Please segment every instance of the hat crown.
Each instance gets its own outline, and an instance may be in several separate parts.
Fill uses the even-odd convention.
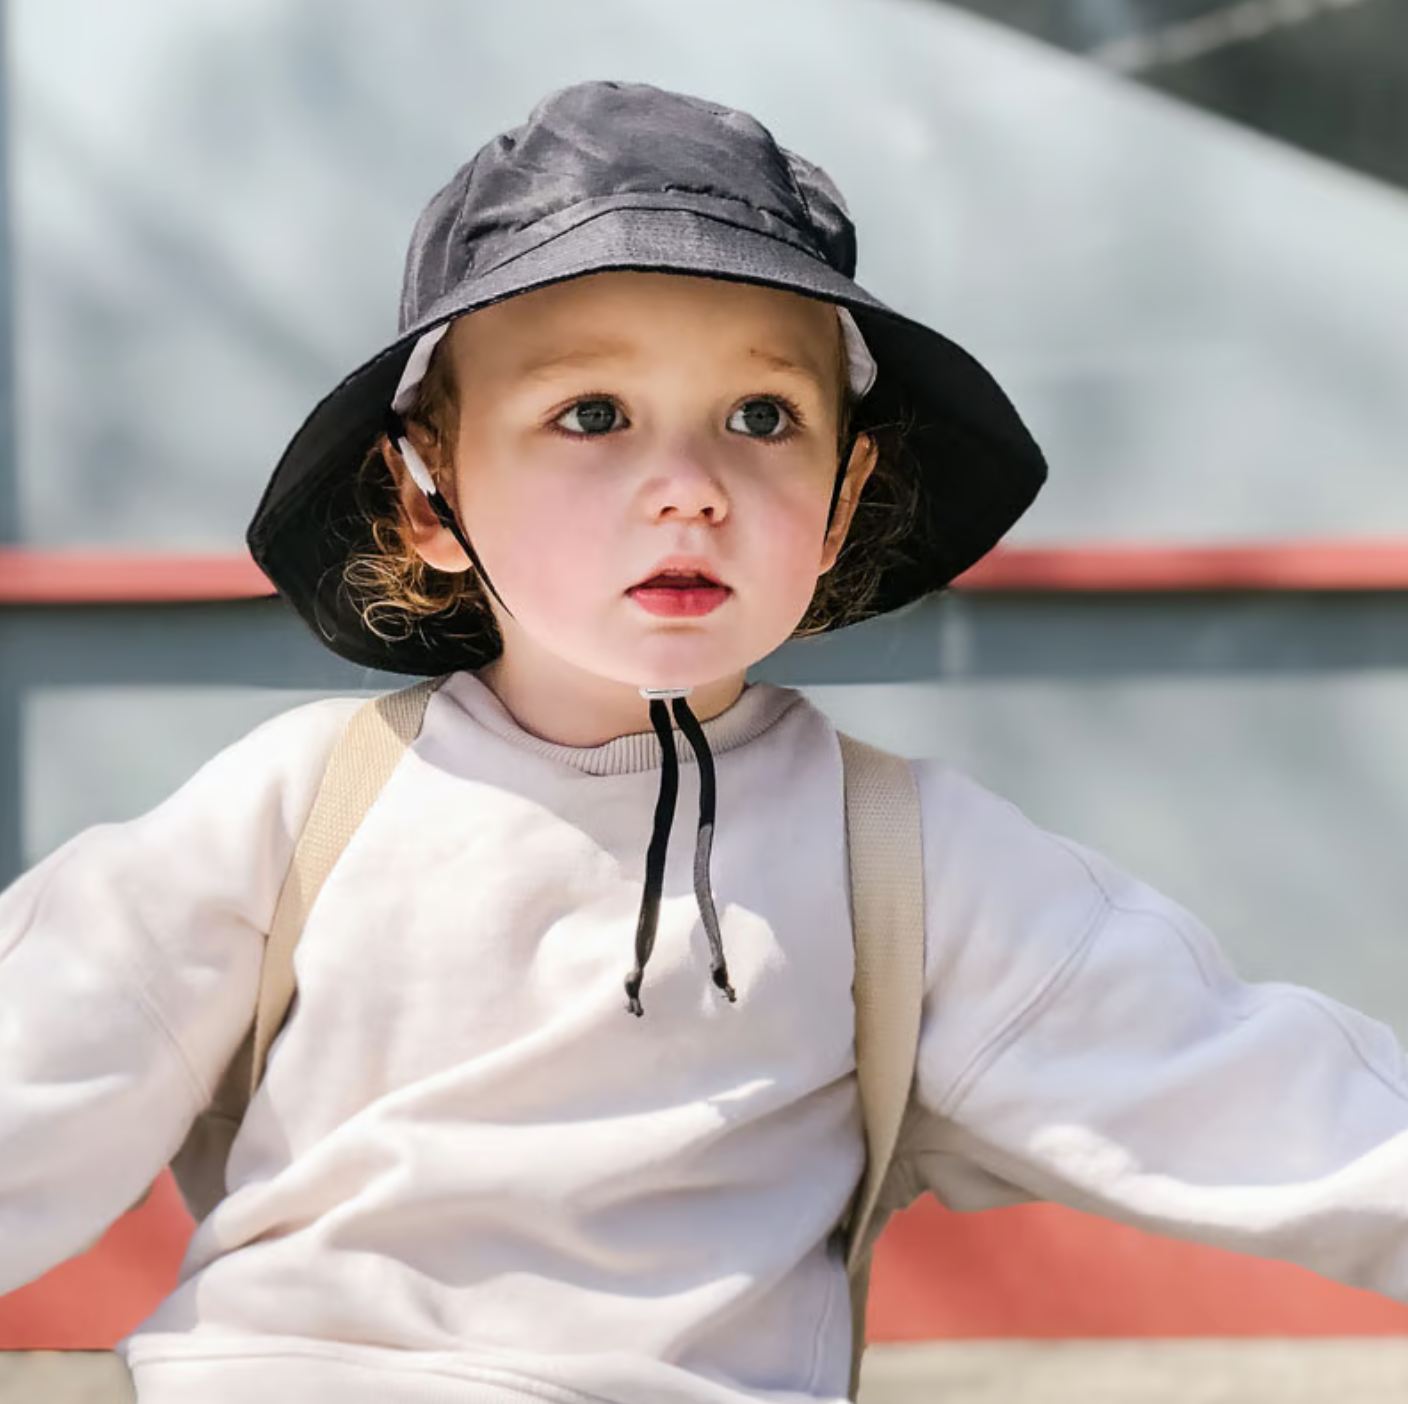
[[[590,82],[563,89],[540,102],[524,124],[493,139],[433,198],[417,222],[407,259],[400,311],[402,332],[434,319],[437,307],[466,279],[483,275],[605,211],[626,207],[679,208],[785,240],[850,278],[856,269],[855,231],[839,191],[822,170],[779,146],[767,129],[746,113],[642,84]]]

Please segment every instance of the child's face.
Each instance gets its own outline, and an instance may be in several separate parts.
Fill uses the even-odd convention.
[[[835,308],[782,291],[672,275],[607,272],[517,297],[461,319],[447,339],[458,403],[453,460],[440,476],[511,619],[498,610],[508,667],[530,658],[537,669],[577,671],[632,687],[694,687],[732,677],[785,641],[803,618],[819,575],[833,564],[874,453],[866,440],[854,455],[832,532],[825,526],[836,467],[844,364]],[[419,551],[439,569],[462,569],[467,562],[452,538],[408,496]],[[703,572],[726,587],[723,591],[636,590],[666,567]]]

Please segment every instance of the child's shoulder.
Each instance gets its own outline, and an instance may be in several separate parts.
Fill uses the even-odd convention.
[[[910,761],[920,796],[927,847],[938,844],[961,846],[971,858],[973,850],[991,847],[1007,850],[1014,844],[1044,848],[1049,845],[1064,846],[1064,841],[1043,830],[1015,803],[992,790],[973,777],[941,759],[922,758]]]
[[[926,860],[933,867],[968,873],[973,881],[987,882],[1012,892],[1030,891],[1034,900],[1043,900],[1056,888],[1087,896],[1098,905],[1137,907],[1166,900],[1108,858],[1075,839],[1047,829],[1010,800],[990,790],[971,777],[938,760],[913,761],[923,817]]]
[[[304,701],[280,711],[257,725],[236,742],[233,747],[273,757],[283,756],[304,757],[310,752],[329,752],[353,715],[369,698],[369,693],[323,697]]]
[[[181,819],[188,825],[204,830],[220,815],[234,823],[282,830],[293,835],[301,828],[324,776],[331,753],[351,717],[367,698],[360,696],[336,696],[303,702],[268,718],[206,760],[172,795],[138,823],[144,825]]]
[[[923,849],[930,910],[939,903],[950,917],[1016,931],[1054,925],[1068,932],[1086,927],[1111,902],[1114,891],[1131,881],[1106,860],[1076,842],[1043,828],[1015,804],[943,762],[921,759],[913,763],[921,804]]]
[[[304,773],[321,774],[339,737],[356,711],[368,698],[356,694],[305,700],[266,719],[218,752],[203,768],[275,776],[295,777]]]

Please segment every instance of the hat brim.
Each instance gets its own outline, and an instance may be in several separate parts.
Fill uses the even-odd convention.
[[[342,577],[348,559],[371,548],[370,529],[358,506],[357,483],[361,465],[382,431],[386,411],[416,340],[433,326],[508,298],[588,273],[611,271],[673,272],[769,286],[845,306],[854,314],[879,369],[872,397],[904,425],[907,447],[920,478],[920,523],[926,549],[886,572],[870,612],[887,613],[941,588],[992,548],[1031,503],[1047,473],[1040,451],[997,382],[973,357],[943,335],[900,315],[819,258],[785,240],[690,210],[616,208],[597,213],[497,268],[466,279],[398,339],[345,378],[310,414],[281,457],[247,532],[250,551],[268,578],[329,648],[355,664],[393,672],[429,675],[479,667],[492,659],[494,644],[486,634],[427,626],[404,638],[387,638],[370,629]]]

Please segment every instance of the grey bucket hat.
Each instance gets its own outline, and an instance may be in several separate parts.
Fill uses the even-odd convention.
[[[840,194],[822,170],[782,148],[755,119],[729,108],[637,84],[593,81],[544,99],[523,125],[492,140],[433,198],[416,225],[408,253],[396,340],[350,374],[316,407],[284,451],[250,526],[247,540],[256,562],[327,646],[354,663],[395,672],[427,675],[483,666],[498,648],[489,635],[466,634],[462,621],[438,630],[433,619],[405,638],[385,639],[368,628],[342,577],[349,558],[370,548],[370,526],[359,509],[356,484],[361,464],[378,437],[411,353],[424,334],[460,315],[565,279],[608,270],[661,271],[754,283],[821,299],[850,311],[877,366],[866,415],[902,423],[920,490],[915,536],[925,544],[886,570],[869,612],[880,615],[938,590],[991,549],[1028,506],[1046,477],[1043,457],[995,379],[953,341],[889,308],[855,282],[856,236]]]

